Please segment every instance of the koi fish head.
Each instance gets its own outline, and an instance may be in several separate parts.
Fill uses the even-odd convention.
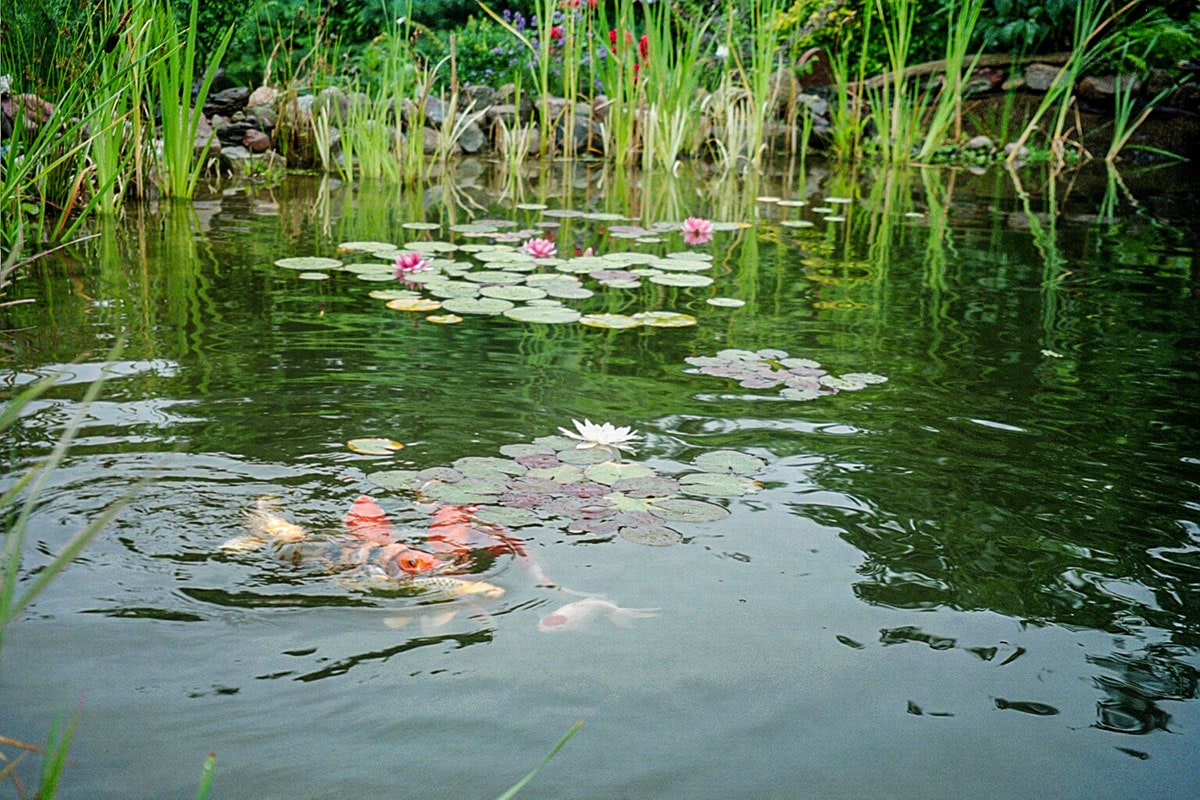
[[[441,565],[440,559],[436,555],[409,547],[405,547],[393,556],[391,560],[399,570],[407,574],[421,574],[435,569]]]

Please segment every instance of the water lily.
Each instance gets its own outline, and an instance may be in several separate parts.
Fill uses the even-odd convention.
[[[682,227],[684,243],[690,245],[700,245],[711,241],[713,234],[713,225],[711,221],[703,218],[695,217],[688,217],[683,223]]]
[[[617,451],[626,450],[633,454],[634,450],[628,443],[638,436],[638,432],[627,426],[617,428],[610,423],[596,424],[585,418],[582,423],[577,420],[572,420],[577,432],[572,432],[560,426],[559,430],[564,436],[581,441],[576,447],[582,449],[597,447],[611,448]]]
[[[555,256],[557,252],[556,246],[551,240],[543,238],[532,238],[523,244],[521,251],[535,258],[551,258]]]
[[[395,270],[395,277],[402,279],[408,275],[429,269],[433,260],[418,252],[406,251],[397,255],[394,262]]]

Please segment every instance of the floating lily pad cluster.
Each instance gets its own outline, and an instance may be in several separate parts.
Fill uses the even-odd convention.
[[[683,541],[683,534],[671,527],[671,523],[701,523],[719,520],[730,514],[726,507],[702,498],[734,497],[759,491],[763,486],[751,477],[765,467],[763,459],[735,451],[711,451],[696,458],[687,472],[674,476],[662,475],[643,463],[613,459],[613,450],[599,447],[579,448],[576,440],[557,435],[537,438],[531,443],[506,445],[499,450],[503,457],[463,457],[448,467],[435,467],[422,470],[388,470],[369,474],[370,481],[383,488],[417,493],[423,498],[448,504],[477,506],[476,516],[484,521],[513,528],[535,524],[563,528],[566,532],[607,539],[618,535],[630,541],[650,545],[669,545]]]
[[[617,214],[589,213],[526,204],[519,208],[541,211],[540,227],[518,229],[518,223],[505,220],[482,220],[450,226],[449,230],[464,238],[478,238],[490,241],[462,244],[440,241],[411,241],[401,248],[384,241],[354,241],[342,243],[338,250],[379,259],[362,263],[345,263],[339,259],[315,257],[285,258],[275,261],[278,267],[301,270],[301,278],[322,279],[331,271],[352,272],[359,280],[382,283],[395,281],[394,261],[402,252],[418,253],[430,259],[428,268],[407,275],[402,287],[373,290],[371,297],[385,301],[392,310],[427,314],[426,321],[453,325],[470,315],[502,315],[521,322],[548,324],[577,323],[591,327],[615,329],[639,327],[683,327],[696,324],[694,316],[673,311],[651,310],[630,314],[612,313],[584,314],[566,302],[587,300],[598,291],[634,291],[648,284],[684,288],[701,288],[713,285],[711,254],[690,250],[661,256],[640,252],[619,252],[563,258],[537,258],[518,249],[516,243],[545,234],[544,228],[557,225],[556,218],[576,217],[610,223],[605,235],[615,238],[632,238],[645,243],[663,241],[663,234],[679,232],[679,222],[662,222],[649,227],[610,224],[629,221]],[[717,307],[736,308],[744,303],[736,298],[710,297],[706,302]],[[428,231],[439,226],[432,223],[406,223],[403,228]],[[734,230],[743,223],[713,223],[714,230]]]
[[[686,372],[736,380],[741,387],[751,389],[768,389],[780,387],[779,396],[787,400],[806,401],[843,391],[858,391],[867,386],[887,382],[887,377],[872,373],[856,372],[835,376],[822,369],[819,363],[810,359],[789,357],[786,351],[775,349],[761,349],[757,351],[724,349],[711,356],[688,357],[684,360],[694,367]]]

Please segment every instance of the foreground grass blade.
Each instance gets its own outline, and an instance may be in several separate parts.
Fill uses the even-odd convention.
[[[495,799],[498,800],[510,800],[531,780],[541,771],[574,734],[579,730],[583,723],[583,719],[579,719],[559,741],[535,768],[508,790]]]
[[[200,784],[197,796],[197,800],[207,800],[212,784],[215,767],[215,753],[210,752],[203,765]]]

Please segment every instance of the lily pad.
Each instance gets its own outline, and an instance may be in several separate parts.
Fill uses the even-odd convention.
[[[715,307],[730,308],[739,308],[746,304],[744,300],[726,297],[714,297],[706,299],[706,303]]]
[[[442,308],[442,303],[431,299],[420,297],[414,298],[401,298],[387,302],[387,307],[392,310],[414,312],[425,312],[434,311]]]
[[[534,455],[552,455],[556,452],[552,447],[531,443],[514,443],[500,447],[499,452],[503,455],[513,458]]]
[[[579,466],[588,466],[611,460],[613,456],[613,449],[602,447],[581,448],[576,446],[559,451],[555,456],[564,463]]]
[[[463,297],[459,298],[451,298],[444,301],[441,306],[444,310],[459,314],[498,315],[512,308],[514,304],[508,301],[494,298],[476,298]]]
[[[630,497],[641,498],[669,497],[678,492],[680,487],[679,482],[672,478],[654,475],[654,476],[623,478],[613,483],[612,488]]]
[[[437,230],[441,228],[440,224],[436,223],[421,221],[412,221],[403,223],[401,227],[410,230]]]
[[[672,328],[696,325],[696,318],[690,315],[676,312],[660,311],[650,311],[635,314],[631,316],[644,325],[654,327]]]
[[[460,458],[455,461],[453,467],[463,475],[468,477],[502,475],[509,475],[518,476],[526,473],[526,468],[511,460],[493,457],[469,457]]]
[[[486,482],[482,479],[466,479],[457,483],[431,482],[421,490],[422,496],[449,504],[456,505],[479,505],[493,503],[503,491],[504,487],[497,488],[494,484]]]
[[[482,522],[509,528],[515,528],[535,524],[541,520],[536,513],[523,508],[489,505],[485,505],[478,508],[473,515]]]
[[[525,279],[522,275],[510,271],[492,270],[483,270],[476,272],[468,272],[463,275],[464,279],[475,283],[495,285],[510,285],[523,283]]]
[[[325,270],[339,268],[344,264],[341,260],[331,258],[310,256],[292,257],[278,259],[273,263],[277,266],[288,269],[293,269],[305,271],[310,270]]]
[[[496,298],[516,302],[523,302],[531,300],[544,298],[546,294],[544,290],[535,287],[523,285],[494,285],[483,287],[479,292],[482,296]]]
[[[434,324],[447,325],[461,323],[464,317],[454,314],[443,314],[441,315],[429,315],[425,317],[426,321]]]
[[[786,388],[781,390],[779,394],[781,398],[794,401],[808,401],[817,399],[822,397],[822,393],[814,389]]]
[[[648,281],[660,285],[679,287],[701,287],[710,285],[714,282],[712,278],[701,275],[689,273],[667,273],[650,277]]]
[[[420,294],[411,290],[403,289],[379,289],[370,291],[368,296],[373,299],[388,301],[402,299],[415,299],[420,297]]]
[[[403,444],[386,438],[368,437],[353,439],[347,442],[347,447],[354,452],[365,455],[384,456],[390,455],[394,452],[404,448]]]
[[[297,275],[297,279],[318,281],[325,280],[329,280],[331,276],[327,273],[321,272],[302,272]]]
[[[395,245],[387,242],[371,241],[353,241],[343,243],[338,245],[339,250],[363,252],[373,253],[373,252],[396,249]]]
[[[761,459],[751,455],[732,450],[717,450],[701,454],[694,459],[693,464],[699,469],[708,473],[720,473],[738,475],[751,475],[760,472],[765,466],[765,462]]]
[[[526,475],[531,478],[542,478],[558,483],[574,483],[584,480],[584,472],[577,467],[566,464],[557,467],[541,469],[530,469]]]
[[[609,486],[624,478],[645,477],[654,476],[654,470],[642,464],[631,462],[623,462],[605,461],[588,467],[584,472],[585,477],[590,481]]]
[[[729,516],[729,511],[721,506],[706,502],[681,498],[666,498],[649,501],[649,512],[660,518],[671,521],[699,523],[716,521]]]
[[[533,440],[534,444],[542,445],[548,447],[557,452],[568,449],[575,449],[579,441],[565,436],[554,434],[550,435],[538,437]]]
[[[553,324],[571,323],[580,319],[580,312],[574,309],[561,306],[519,306],[505,311],[504,316],[515,320],[534,323]]]
[[[746,477],[738,475],[701,472],[682,476],[679,480],[681,488],[685,493],[706,496],[734,497],[757,492],[762,489],[762,485],[758,482]]]
[[[433,284],[427,284],[425,288],[432,294],[443,299],[448,299],[454,297],[476,297],[482,289],[479,285],[462,281],[441,281]]]
[[[580,317],[579,322],[585,326],[610,329],[627,329],[641,326],[642,322],[630,316],[621,314],[588,314]]]
[[[368,282],[386,282],[394,280],[394,276],[390,270],[381,272],[361,272],[356,275],[358,280]]]
[[[416,491],[427,481],[418,470],[386,470],[367,474],[367,479],[377,486],[385,489],[407,491]]]
[[[684,538],[682,534],[662,524],[648,525],[626,526],[618,528],[618,535],[627,540],[639,544],[653,546],[670,546],[682,542]]]

